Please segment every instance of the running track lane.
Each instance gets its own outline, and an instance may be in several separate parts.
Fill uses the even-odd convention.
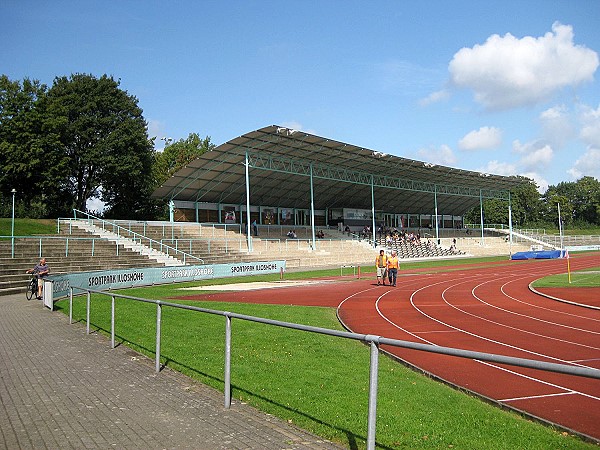
[[[600,368],[600,311],[557,302],[532,293],[527,287],[530,282],[547,274],[565,272],[564,261],[515,261],[515,265],[509,265],[431,275],[405,275],[397,288],[379,287],[343,301],[339,308],[340,320],[352,331],[423,343],[580,366]],[[413,365],[442,379],[519,410],[596,439],[600,439],[600,380],[544,372],[396,348],[384,348],[388,352]],[[572,271],[599,265],[598,257],[572,258]]]

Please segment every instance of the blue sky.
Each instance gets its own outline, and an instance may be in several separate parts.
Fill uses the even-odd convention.
[[[54,77],[76,73],[107,74],[121,80],[121,88],[138,98],[152,136],[180,139],[193,132],[209,137],[217,145],[247,132],[275,123],[389,154],[465,169],[504,175],[524,175],[535,179],[543,193],[548,186],[590,175],[600,180],[600,85],[598,72],[600,49],[600,0],[540,1],[242,1],[90,1],[86,0],[60,1],[4,0],[0,6],[1,72],[16,81],[28,77],[51,85]],[[164,144],[157,138],[157,149]]]

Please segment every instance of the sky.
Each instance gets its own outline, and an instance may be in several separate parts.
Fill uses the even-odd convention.
[[[50,86],[55,77],[81,73],[112,76],[120,81],[120,87],[138,99],[157,149],[164,147],[164,138],[183,139],[193,132],[217,145],[264,126],[280,125],[384,153],[440,165],[500,175],[523,175],[535,180],[542,194],[549,186],[590,176],[600,180],[600,0],[377,1],[335,0],[272,1],[102,0],[4,0],[0,6],[1,73],[13,80],[36,79]]]

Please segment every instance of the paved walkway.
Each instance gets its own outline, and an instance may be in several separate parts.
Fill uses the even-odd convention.
[[[108,339],[98,334],[85,335],[85,324],[68,324],[68,317],[43,307],[40,301],[26,301],[24,295],[0,296],[0,448],[7,449],[243,449],[334,449],[339,447],[234,400],[230,410],[225,410],[223,394],[194,381],[167,368],[155,375],[153,362],[122,345],[112,350]]]

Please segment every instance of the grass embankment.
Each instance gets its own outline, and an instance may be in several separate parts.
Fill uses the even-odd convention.
[[[232,323],[232,396],[353,450],[366,447],[369,377],[369,348],[359,342],[237,320]],[[377,447],[387,449],[438,449],[442,448],[479,449],[569,449],[598,448],[576,438],[502,410],[425,377],[383,356],[379,365]],[[166,365],[219,390],[223,389],[224,317],[163,307],[161,354]],[[154,358],[156,305],[116,299],[116,336],[119,341],[150,357]],[[341,329],[334,309],[328,308],[205,302],[180,302],[202,307],[333,329]],[[164,299],[190,291],[177,291],[179,287],[202,284],[231,283],[231,278],[195,283],[126,290],[119,293],[147,298]],[[108,296],[92,295],[92,326],[104,332],[110,331],[110,301]],[[286,273],[286,279],[339,275],[339,269],[310,273]],[[85,320],[85,299],[80,297],[74,301],[74,319]],[[255,277],[245,277],[238,282],[277,280],[278,275]],[[436,264],[406,264],[405,268],[427,267],[436,271]],[[69,303],[62,301],[56,305],[67,313]]]
[[[57,227],[56,220],[48,219],[15,219],[14,228],[14,235],[17,236],[46,235],[52,235],[57,234]],[[0,236],[11,236],[12,220],[11,218],[0,218]]]

